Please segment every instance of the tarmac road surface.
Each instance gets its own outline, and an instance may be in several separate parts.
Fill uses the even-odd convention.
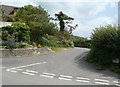
[[[108,71],[104,70],[102,71],[98,70],[94,67],[89,64],[87,64],[84,60],[85,55],[90,51],[89,49],[85,48],[76,48],[78,47],[74,48],[60,52],[59,52],[52,54],[41,56],[35,56],[20,58],[6,58],[2,59],[2,67],[0,67],[0,69],[2,72],[2,84],[5,85],[118,85],[119,87],[118,76],[118,75]]]

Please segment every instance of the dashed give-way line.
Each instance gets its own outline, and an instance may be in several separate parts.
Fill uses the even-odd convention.
[[[53,78],[51,79],[56,78],[60,80],[65,80],[72,81],[81,82],[88,83],[92,80],[90,78],[82,77],[78,76],[80,77],[75,77],[68,75],[60,74],[62,75],[57,75],[53,73],[45,72],[40,72],[32,70],[28,70],[28,69],[23,71],[22,67],[23,68],[29,67],[33,66],[48,63],[46,62],[42,62],[38,63],[34,63],[26,65],[24,65],[16,67],[6,69],[5,67],[0,67],[0,69],[4,69],[9,72],[14,72],[15,73],[19,72],[23,74],[33,76],[38,74],[40,77]],[[95,84],[106,85],[110,85],[108,80],[95,78],[94,81]],[[118,81],[114,81],[112,82],[116,84],[114,85],[119,85],[119,82]]]

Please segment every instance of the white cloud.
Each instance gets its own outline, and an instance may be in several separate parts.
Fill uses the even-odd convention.
[[[95,7],[88,13],[91,15],[96,15],[105,10],[107,5],[109,4],[107,3],[99,3],[93,6]]]
[[[116,24],[117,26],[117,21],[118,23],[117,18],[118,20],[117,15],[115,15],[112,17],[103,16],[105,17],[99,17],[95,19],[89,21],[84,24],[80,23],[79,22],[79,26],[74,32],[73,30],[73,34],[78,36],[87,37],[91,35],[91,33],[93,30],[94,29],[98,27],[103,26],[110,24]]]

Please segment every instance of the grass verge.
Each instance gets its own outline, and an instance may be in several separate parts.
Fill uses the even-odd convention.
[[[66,48],[62,47],[48,47],[51,48],[54,52],[58,52],[63,51],[71,48],[69,47]]]

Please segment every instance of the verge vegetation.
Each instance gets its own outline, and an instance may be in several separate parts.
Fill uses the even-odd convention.
[[[120,31],[118,27],[116,26],[114,26],[108,25],[103,27],[97,28],[93,31],[93,32],[91,36],[91,50],[87,57],[87,61],[104,69],[107,68],[118,73],[120,73],[119,64],[119,63],[114,63],[113,61],[115,60],[119,60],[117,61],[119,62],[120,58],[120,42],[119,44],[120,38]]]

